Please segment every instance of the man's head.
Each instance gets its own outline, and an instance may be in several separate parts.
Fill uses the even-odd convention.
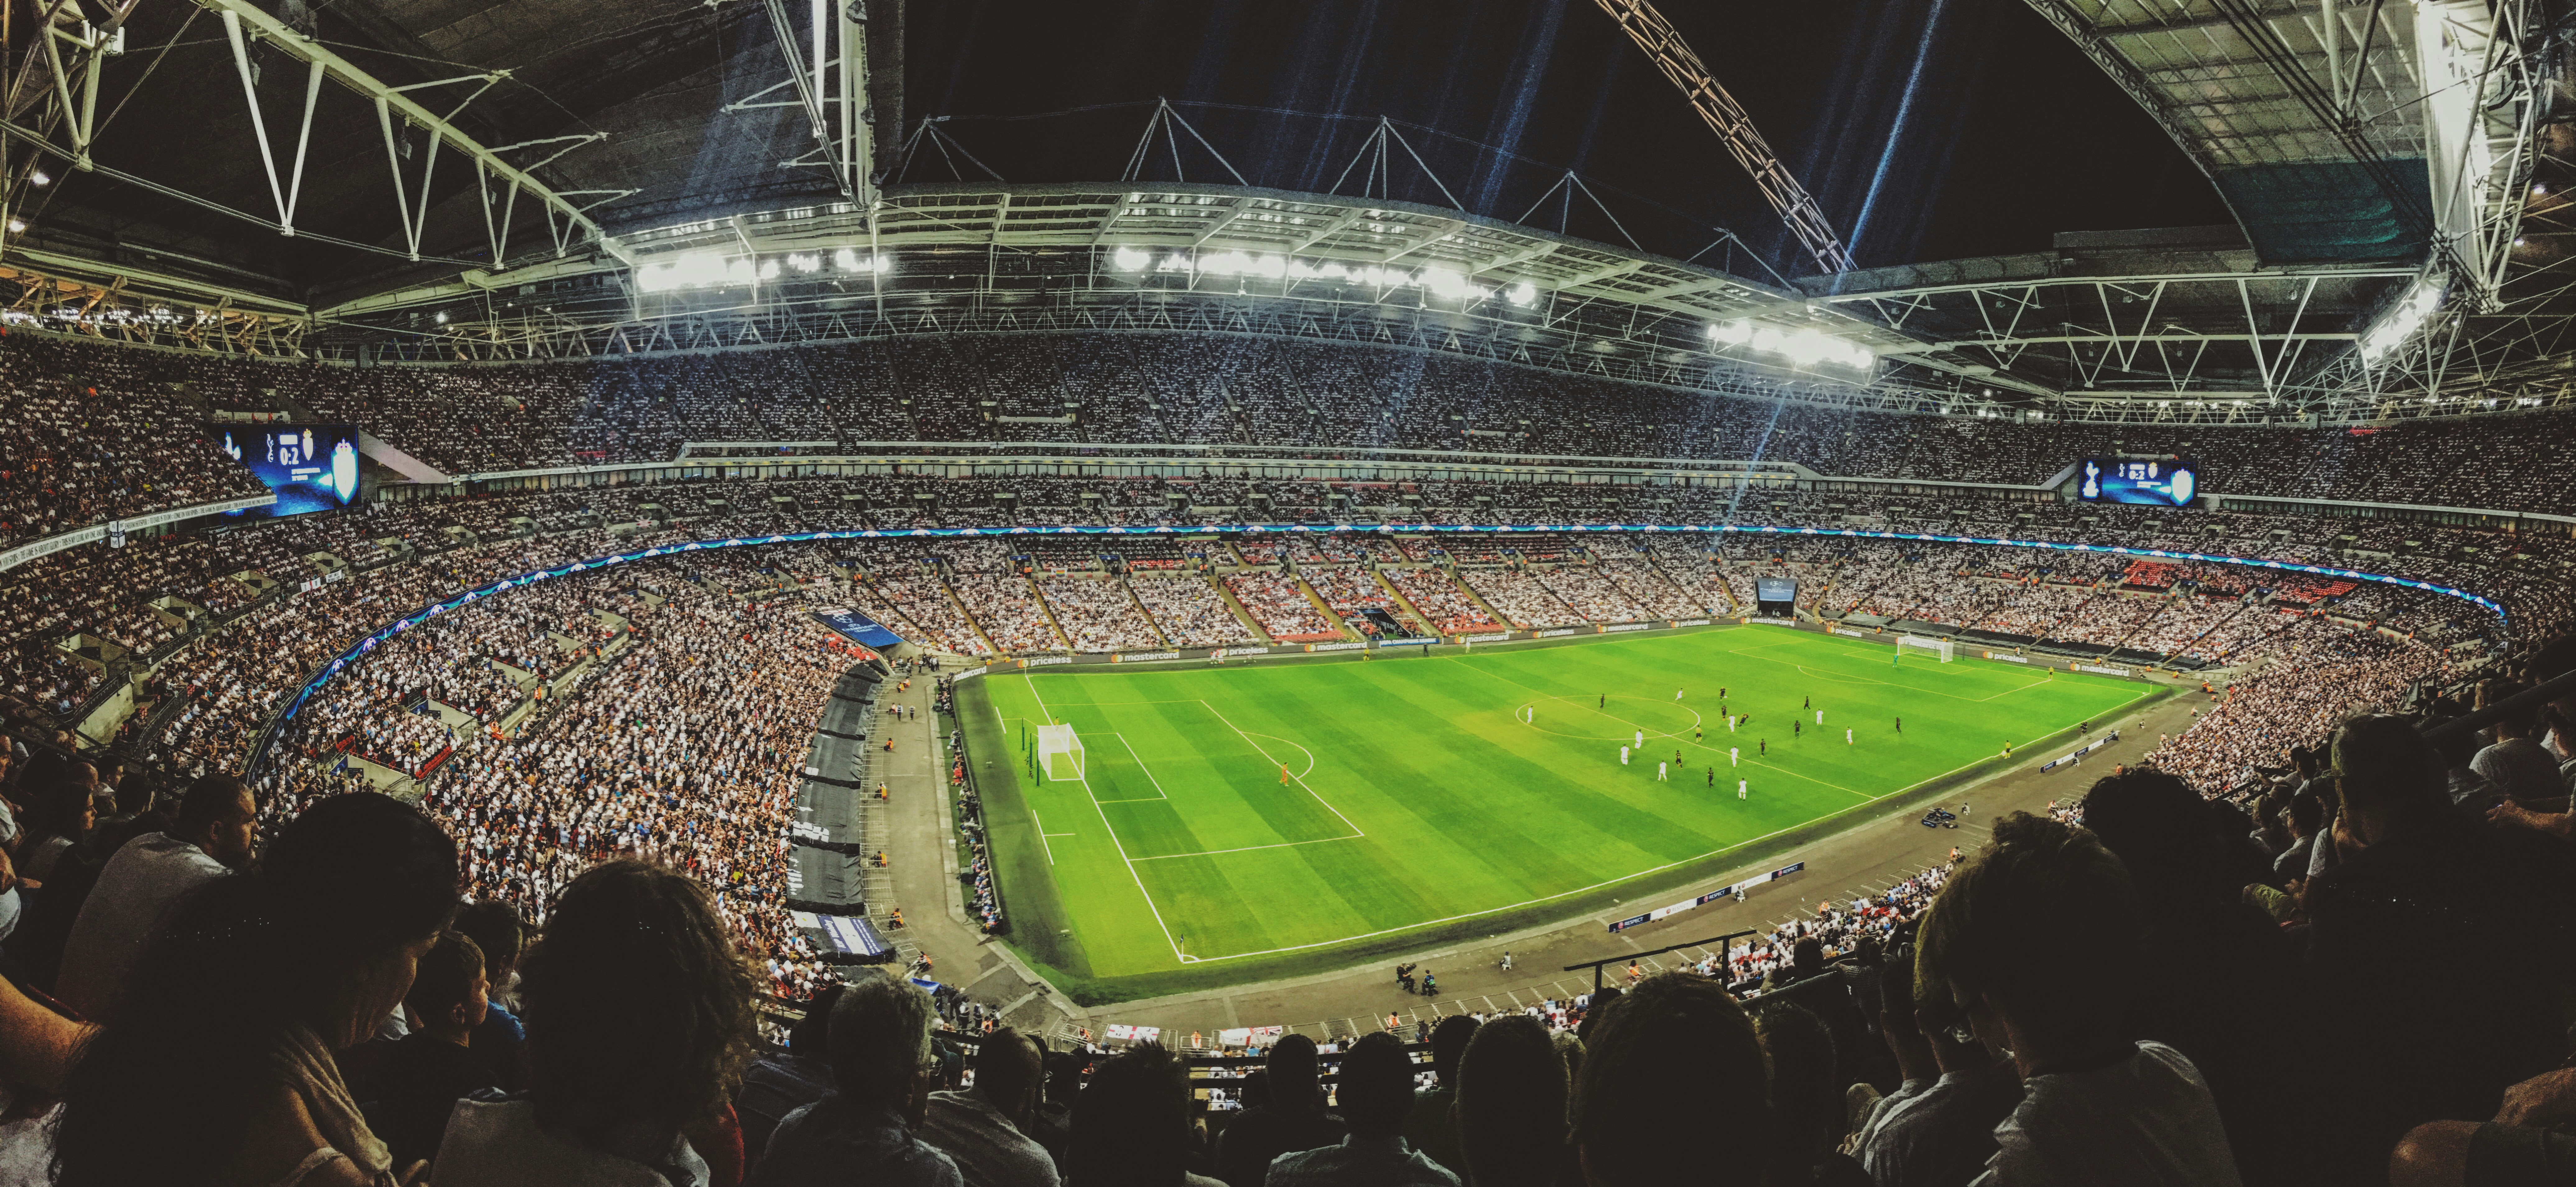
[[[2157,770],[2145,770],[2097,781],[2087,793],[2082,804],[2085,825],[2140,880],[2166,887],[2205,881],[2216,858],[2216,836],[2211,827],[2208,801],[2177,777]]]
[[[182,797],[174,825],[179,839],[198,846],[210,857],[230,868],[246,868],[251,856],[256,817],[256,811],[250,791],[233,775],[217,773],[204,776],[192,782]]]
[[[2378,842],[2408,819],[2449,813],[2445,767],[2438,753],[2408,719],[2391,715],[2366,715],[2347,721],[2336,733],[2332,742],[2333,767],[2344,807],[2351,818],[2346,825],[2364,845]]]
[[[2138,954],[2145,919],[2138,894],[2122,863],[2090,832],[2044,817],[2015,812],[1996,822],[1990,843],[1955,871],[1920,919],[1916,993],[1919,1008],[1951,1018],[1964,1012],[1988,1043],[2004,1043],[2007,1028],[2020,1055],[2026,1042],[2062,1048],[2087,1046],[2115,1028]]]
[[[910,1112],[937,1068],[930,1032],[934,1009],[929,996],[916,986],[878,970],[864,970],[851,978],[833,1008],[827,1037],[835,1079],[842,1095],[859,1109]]]
[[[1139,1044],[1097,1065],[1073,1106],[1064,1169],[1069,1181],[1157,1187],[1181,1187],[1187,1170],[1191,1106],[1187,1068],[1157,1042]]]
[[[1340,1064],[1338,1100],[1341,1112],[1355,1138],[1380,1138],[1398,1135],[1413,1103],[1414,1068],[1401,1042],[1392,1035],[1382,1032],[1362,1036],[1344,1054]]]
[[[1439,1083],[1445,1087],[1456,1088],[1458,1063],[1479,1025],[1475,1018],[1465,1015],[1457,1015],[1443,1019],[1430,1038],[1432,1065]]]
[[[1773,1072],[1771,1094],[1781,1153],[1795,1160],[1795,1165],[1810,1165],[1835,1143],[1843,1120],[1842,1085],[1835,1082],[1835,1046],[1826,1025],[1810,1010],[1784,999],[1764,1003],[1751,1017]]]
[[[1573,1138],[1588,1179],[1594,1184],[1695,1181],[1705,1175],[1711,1149],[1767,1149],[1772,1139],[1767,1058],[1743,1009],[1718,984],[1676,972],[1647,978],[1600,1013],[1588,1037],[1574,1104]]]
[[[1477,1187],[1545,1187],[1553,1181],[1563,1151],[1571,1087],[1566,1064],[1544,1026],[1527,1015],[1506,1015],[1475,1029],[1456,1066],[1454,1119],[1468,1180]]]
[[[413,983],[402,999],[406,1008],[418,1020],[421,1029],[449,1041],[463,1043],[475,1027],[483,1022],[488,1006],[488,986],[482,952],[472,939],[452,930],[442,932],[418,961]]]
[[[1282,1108],[1303,1109],[1319,1105],[1319,1077],[1317,1044],[1311,1039],[1294,1033],[1284,1036],[1270,1047],[1265,1062],[1269,1087],[1275,1102]]]
[[[1045,1053],[1036,1040],[1008,1027],[1001,1027],[986,1036],[974,1055],[975,1089],[987,1102],[1018,1126],[1025,1126],[1037,1108],[1043,1075]]]

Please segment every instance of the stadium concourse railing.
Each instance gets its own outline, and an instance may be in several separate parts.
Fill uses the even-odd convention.
[[[1458,524],[1327,522],[1321,523],[1164,525],[1147,528],[1076,526],[988,528],[861,529],[727,537],[602,556],[502,579],[421,608],[361,638],[310,675],[252,748],[245,774],[260,773],[277,737],[317,692],[347,666],[390,639],[433,618],[510,589],[576,573],[589,572],[643,560],[715,550],[812,541],[967,538],[1010,539],[1064,535],[1145,536],[1359,533],[1423,535],[1556,533],[1561,534],[1647,534],[1714,533],[1923,542],[2029,548],[2223,564],[2372,582],[2441,594],[2470,602],[2506,620],[2501,604],[2471,591],[2390,575],[2254,557],[2121,546],[1883,531],[1870,529],[1728,524]]]

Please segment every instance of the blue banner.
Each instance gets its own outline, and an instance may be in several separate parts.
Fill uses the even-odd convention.
[[[845,608],[812,611],[814,618],[844,636],[872,648],[887,649],[901,644],[904,640],[884,626],[857,610]]]

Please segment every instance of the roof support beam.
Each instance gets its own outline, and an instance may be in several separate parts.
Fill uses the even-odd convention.
[[[249,0],[193,0],[226,20],[228,31],[239,28],[264,39],[284,53],[313,65],[323,74],[376,103],[390,145],[392,141],[392,117],[398,113],[406,123],[431,132],[433,154],[439,141],[476,161],[491,174],[534,198],[609,254],[632,262],[625,250],[578,205],[485,146],[440,115],[424,107],[403,93],[407,88],[391,86],[344,59],[323,44],[293,30]],[[424,220],[430,197],[424,186],[418,213],[409,216],[406,228],[416,258],[419,227]],[[261,137],[263,154],[268,151],[265,133]],[[559,257],[568,248],[558,246]]]

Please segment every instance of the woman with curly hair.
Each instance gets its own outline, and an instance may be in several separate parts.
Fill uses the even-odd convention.
[[[700,882],[663,867],[628,858],[598,865],[572,881],[519,967],[530,1076],[529,1091],[497,1101],[460,1101],[434,1163],[433,1184],[511,1187],[575,1183],[640,1187],[702,1187],[710,1180],[709,1167],[683,1134],[718,1119],[752,1054],[755,1029],[754,997],[761,980]]]

